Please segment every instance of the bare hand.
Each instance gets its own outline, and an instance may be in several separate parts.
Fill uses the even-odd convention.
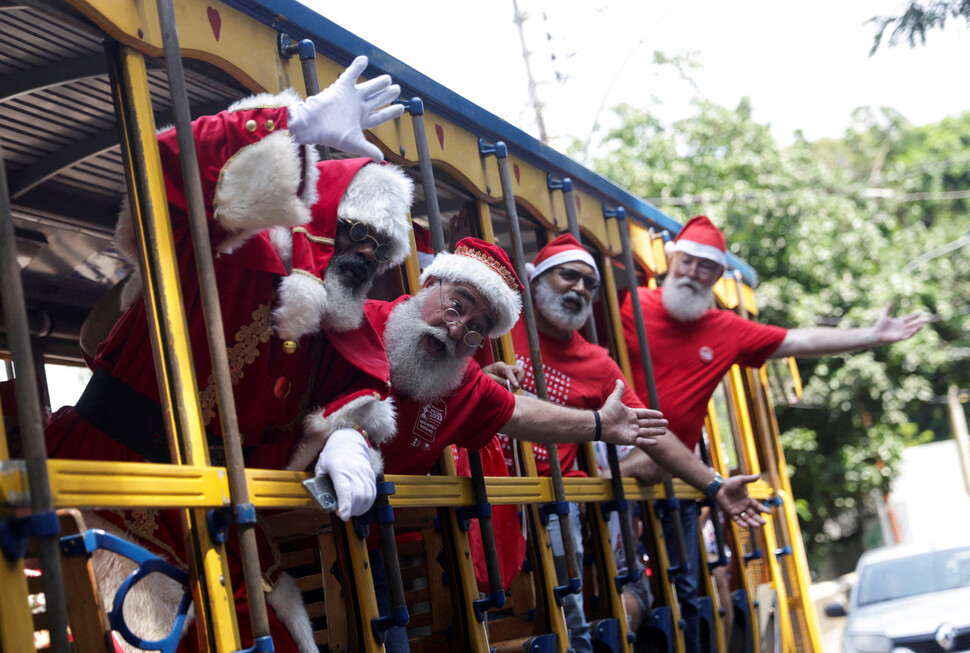
[[[746,527],[759,527],[765,524],[765,520],[759,514],[770,512],[761,502],[754,499],[749,496],[746,485],[759,479],[761,475],[737,475],[724,479],[721,487],[715,495],[715,499],[723,512],[740,525]]]
[[[901,317],[891,317],[892,305],[890,301],[885,307],[873,327],[876,344],[889,344],[901,341],[909,338],[919,331],[927,323],[927,319],[923,317],[918,313],[914,313]]]
[[[522,383],[524,379],[524,370],[517,366],[513,366],[500,361],[493,363],[482,368],[484,373],[502,386],[508,388],[514,392],[521,388]]]
[[[608,443],[645,447],[657,445],[657,438],[666,434],[667,421],[660,411],[649,409],[635,409],[625,406],[622,402],[624,383],[618,379],[615,388],[600,410],[601,422],[601,439]]]

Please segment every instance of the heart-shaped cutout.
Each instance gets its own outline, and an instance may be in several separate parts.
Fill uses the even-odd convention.
[[[435,131],[440,147],[443,151],[444,147],[444,131],[441,125],[436,123],[435,127]]]

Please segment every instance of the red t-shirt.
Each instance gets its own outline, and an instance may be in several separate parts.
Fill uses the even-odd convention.
[[[734,363],[749,367],[760,367],[781,344],[787,333],[786,329],[747,320],[730,311],[715,309],[708,311],[695,322],[680,322],[671,318],[662,305],[660,289],[639,288],[639,293],[660,408],[669,423],[669,428],[692,450],[699,440],[709,401],[718,384]],[[621,316],[637,393],[645,404],[649,404],[645,375],[640,364],[640,352],[631,299],[627,294],[621,306]]]
[[[473,450],[481,449],[510,420],[515,404],[515,396],[483,373],[479,365],[470,358],[461,384],[451,395],[431,402],[418,402],[391,388],[397,411],[398,434],[382,443],[381,448],[387,474],[427,474],[446,446],[454,444]],[[382,336],[390,313],[400,302],[409,297],[405,296],[393,302],[367,301],[364,311]]]
[[[559,340],[538,331],[546,388],[549,401],[564,406],[582,409],[599,409],[614,389],[617,380],[623,380],[626,385],[623,396],[623,404],[640,409],[643,404],[626,382],[622,372],[605,348],[587,342],[577,329],[567,341]],[[520,320],[511,331],[518,365],[525,370],[523,394],[535,396],[535,382],[524,321]],[[580,443],[557,444],[563,476],[585,476],[585,472],[574,468]],[[550,476],[547,448],[544,444],[534,443],[533,447],[538,474],[542,476]],[[507,460],[511,460],[512,452],[511,443],[506,435],[500,437]]]

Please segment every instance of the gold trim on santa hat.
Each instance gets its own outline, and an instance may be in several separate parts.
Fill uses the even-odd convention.
[[[459,245],[455,250],[454,254],[474,258],[488,267],[494,272],[500,275],[510,289],[516,292],[520,290],[519,285],[506,266],[504,266],[486,253],[481,251],[464,245]]]

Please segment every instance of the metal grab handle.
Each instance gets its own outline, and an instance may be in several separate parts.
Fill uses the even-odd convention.
[[[378,493],[374,508],[376,518],[378,525],[380,544],[384,561],[385,576],[390,596],[391,608],[390,622],[384,629],[393,625],[402,627],[406,626],[409,620],[409,615],[404,594],[403,583],[393,524],[393,509],[389,504],[388,496],[394,492],[393,484],[386,482],[382,473],[377,479]]]
[[[709,508],[709,517],[715,532],[716,548],[718,559],[714,566],[725,566],[727,562],[724,526],[721,520],[719,508],[715,500],[712,498],[705,502]],[[707,465],[713,468],[713,462],[710,447],[706,437],[702,437],[700,441],[700,453],[702,461]]]
[[[43,434],[43,421],[36,375],[34,368],[23,289],[17,255],[9,192],[3,159],[2,143],[0,146],[0,290],[4,299],[3,308],[6,323],[9,329],[10,347],[16,370],[15,384],[29,488],[32,514],[53,513],[53,503],[48,472],[45,440]],[[38,556],[43,570],[42,585],[48,601],[47,606],[52,650],[56,653],[67,653],[72,650],[67,631],[68,621],[58,534],[54,532],[37,538]]]
[[[424,193],[432,247],[435,254],[446,251],[447,247],[444,239],[442,222],[424,120],[424,109],[422,99],[415,97],[408,101],[400,101],[411,115]],[[491,605],[497,609],[505,605],[505,590],[501,575],[488,497],[480,455],[478,451],[468,451],[475,502],[482,510],[489,506],[488,514],[479,513],[478,518],[489,583]],[[476,614],[480,614],[481,610],[476,610]]]
[[[176,22],[172,0],[157,0],[157,4],[177,137],[191,230],[213,371],[216,381],[232,508],[249,504],[248,486],[229,369],[219,294],[215,281],[214,267],[199,168],[196,152]],[[271,636],[255,534],[255,523],[242,522],[237,527],[248,602],[250,607],[253,633],[256,639]]]
[[[314,42],[306,38],[294,44],[287,34],[281,32],[278,36],[278,49],[281,56],[289,58],[296,54],[299,54],[304,81],[307,99],[321,92],[320,91],[315,62],[315,47]],[[321,160],[328,160],[332,158],[330,147],[326,145],[318,145]]]
[[[519,279],[527,279],[522,241],[517,215],[507,156],[507,149],[504,143],[500,142],[490,145],[481,137],[479,143],[479,151],[482,158],[494,154],[498,165],[503,197],[513,249],[513,262]],[[530,286],[527,282],[523,284],[522,299],[522,313],[525,323],[537,397],[542,400],[548,400]],[[580,591],[582,587],[568,512],[559,515],[559,523],[565,552],[567,572],[569,579],[569,591],[573,593]],[[566,500],[558,448],[554,443],[547,443],[548,460],[556,504],[565,504]]]
[[[629,511],[622,479],[616,445],[607,444],[607,454],[611,475],[611,483],[620,523],[622,543],[628,571],[625,577],[635,581],[637,569],[635,565],[636,549],[633,543],[632,529],[629,520]],[[547,178],[547,184],[550,190],[562,190],[569,232],[578,242],[582,242],[574,197],[572,180],[568,177],[556,181],[550,173]],[[595,321],[591,313],[586,323],[587,341],[598,345],[598,339]]]
[[[624,264],[627,273],[628,285],[637,333],[641,361],[646,381],[651,409],[662,410],[659,402],[649,349],[649,344],[645,329],[641,304],[638,293],[638,286],[624,208],[609,209],[604,206],[604,216],[616,218],[621,240]],[[680,562],[679,569],[682,573],[689,573],[691,563],[687,559],[685,540],[680,517],[680,508],[675,499],[672,477],[668,472],[663,479],[664,490],[667,499],[674,508],[677,517],[672,520],[675,545]]]
[[[493,524],[489,511],[488,515],[479,514],[479,525],[483,546],[489,583],[490,592],[489,603],[493,608],[502,608],[505,604],[505,594],[495,540]],[[476,451],[468,451],[474,499],[476,504],[482,509],[490,508],[484,476],[480,452]]]

